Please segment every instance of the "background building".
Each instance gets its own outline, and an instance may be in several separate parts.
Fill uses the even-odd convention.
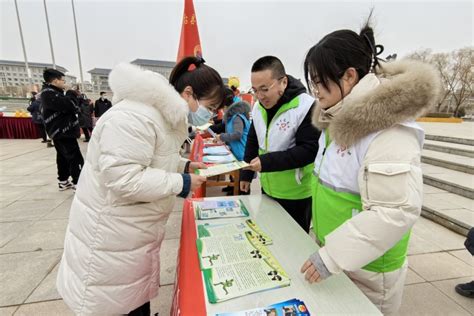
[[[110,88],[108,84],[108,78],[109,74],[111,71],[111,69],[99,68],[95,68],[87,72],[90,73],[91,77],[92,87],[92,91],[95,93],[99,93],[102,91],[109,92]]]
[[[156,60],[140,59],[135,59],[130,63],[139,66],[144,69],[159,73],[168,79],[170,75],[172,70],[176,63],[167,61]],[[91,74],[92,89],[92,93],[97,94],[101,92],[101,91],[110,92],[110,88],[108,84],[108,76],[112,69],[100,68],[95,68],[87,72]]]
[[[145,69],[156,72],[161,74],[168,79],[170,75],[173,68],[176,64],[175,62],[157,60],[139,59],[135,59],[135,60],[131,62],[131,63],[139,66]]]
[[[43,71],[47,68],[53,68],[53,64],[44,63],[30,62],[29,65],[31,77],[31,83],[29,80],[27,71],[24,62],[7,60],[0,60],[0,95],[15,97],[24,97],[32,90],[40,91],[43,83]],[[71,75],[66,75],[66,82],[71,85],[75,84],[77,81],[76,77]],[[66,74],[67,69],[57,64],[56,69]]]

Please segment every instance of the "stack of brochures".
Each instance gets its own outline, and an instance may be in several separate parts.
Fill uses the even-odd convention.
[[[310,313],[307,308],[304,302],[300,300],[296,299],[290,300],[274,304],[266,307],[249,310],[234,312],[224,313],[220,313],[214,315],[216,316],[310,316]]]
[[[210,303],[216,303],[256,292],[283,287],[290,285],[290,278],[266,246],[272,244],[272,239],[258,227],[254,221],[248,219],[224,223],[207,223],[198,225],[198,232],[199,238],[196,240],[200,265],[203,275],[207,295]],[[233,217],[248,216],[248,212],[241,200],[227,200],[217,201],[193,201],[198,218],[203,219]]]
[[[217,145],[219,146],[207,146],[203,148],[203,155],[222,156],[228,155],[232,153],[230,151],[226,146],[222,145]]]
[[[236,159],[234,155],[230,154],[225,154],[227,155],[207,155],[203,156],[202,161],[202,162],[206,163],[221,164],[228,163],[236,161]]]

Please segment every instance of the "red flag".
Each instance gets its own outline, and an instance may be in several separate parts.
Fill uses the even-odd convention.
[[[184,8],[182,29],[181,34],[180,43],[177,58],[177,63],[183,58],[187,56],[202,56],[202,52],[200,42],[196,16],[193,3],[193,0],[185,0],[185,4]]]

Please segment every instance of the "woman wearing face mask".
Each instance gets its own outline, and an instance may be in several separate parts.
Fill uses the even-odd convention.
[[[165,225],[168,217],[173,208],[176,196],[186,197],[190,191],[200,186],[207,179],[192,173],[193,169],[201,167],[201,163],[191,163],[179,157],[180,146],[187,137],[187,116],[195,120],[198,110],[211,111],[214,105],[221,103],[224,87],[220,76],[215,70],[204,64],[202,59],[188,57],[178,63],[171,74],[171,86],[162,75],[127,64],[120,64],[110,72],[109,82],[114,94],[114,106],[100,118],[89,144],[87,156],[71,208],[63,255],[57,281],[57,287],[66,304],[78,315],[92,314],[97,315],[125,314],[134,315],[150,315],[150,299],[156,296],[159,286],[160,247],[165,233]]]
[[[314,165],[315,184],[313,194],[313,229],[322,247],[304,263],[301,270],[310,283],[322,281],[334,274],[345,272],[376,306],[385,314],[393,314],[400,307],[407,268],[406,257],[410,231],[420,214],[423,188],[420,160],[425,131],[414,121],[437,103],[440,86],[439,74],[430,65],[412,61],[402,61],[380,64],[376,56],[383,50],[382,46],[376,45],[372,28],[366,25],[359,34],[349,30],[341,30],[328,34],[308,52],[304,65],[306,78],[319,102],[313,114],[313,123],[323,131],[319,140],[319,150]]]

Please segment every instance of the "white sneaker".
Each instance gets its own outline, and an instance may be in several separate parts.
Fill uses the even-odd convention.
[[[62,181],[58,182],[59,191],[64,191],[68,189],[72,189],[70,188],[74,187],[74,184],[67,180],[66,181]]]

